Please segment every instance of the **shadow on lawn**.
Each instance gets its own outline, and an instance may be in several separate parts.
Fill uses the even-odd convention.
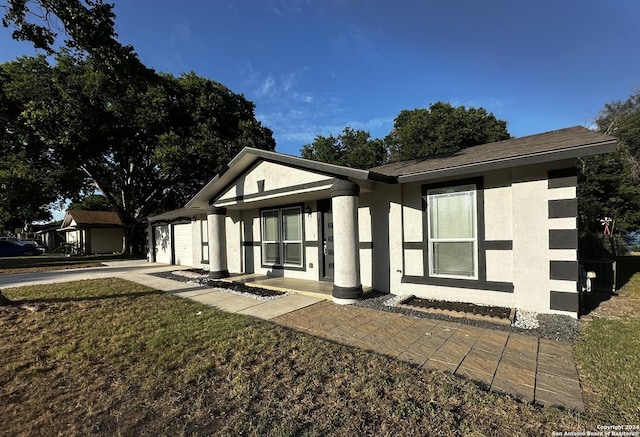
[[[621,288],[628,283],[632,276],[640,271],[640,256],[619,256],[616,260],[617,279],[616,290]]]
[[[166,294],[166,292],[158,290],[150,290],[150,291],[127,293],[109,294],[92,296],[72,297],[49,298],[35,299],[28,299],[10,300],[10,305],[19,305],[45,303],[57,303],[72,302],[95,301],[122,298],[136,298],[154,295]]]

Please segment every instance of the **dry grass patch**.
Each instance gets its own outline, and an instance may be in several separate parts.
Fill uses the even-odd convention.
[[[551,431],[594,429],[592,418],[552,408],[541,408],[517,402],[509,397],[483,391],[471,383],[440,372],[429,372],[386,357],[301,334],[268,322],[226,313],[122,280],[113,279],[4,290],[9,299],[24,301],[38,310],[33,312],[18,306],[0,308],[0,327],[4,336],[0,345],[1,435],[65,434],[70,435],[158,434],[163,435],[334,435],[462,435],[550,435]]]

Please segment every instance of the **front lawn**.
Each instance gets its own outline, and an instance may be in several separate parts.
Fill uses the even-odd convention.
[[[0,331],[4,334],[0,346],[0,418],[0,435],[142,435],[240,435],[364,435],[442,435],[465,434],[488,435],[550,435],[552,431],[595,429],[593,418],[569,412],[523,404],[503,395],[485,392],[472,383],[440,372],[429,372],[383,356],[291,331],[278,325],[220,311],[122,280],[112,279],[3,290],[6,297],[22,301],[20,306],[0,307]]]
[[[622,258],[619,262],[619,272],[624,284],[617,294],[601,304],[592,314],[594,319],[583,326],[580,339],[576,346],[576,356],[587,402],[587,408],[603,423],[640,425],[640,272],[640,256]]]
[[[80,256],[67,257],[63,255],[53,254],[55,255],[46,255],[23,257],[0,257],[0,275],[40,272],[57,270],[61,270],[102,266],[104,261],[109,261],[131,259],[137,259],[129,257],[117,255],[102,255]]]

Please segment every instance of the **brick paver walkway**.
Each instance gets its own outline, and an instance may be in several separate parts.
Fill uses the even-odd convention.
[[[318,336],[394,357],[417,365],[422,368],[446,371],[472,380],[484,387],[496,391],[508,393],[528,402],[536,402],[546,405],[554,405],[584,412],[584,402],[574,359],[572,345],[564,342],[552,341],[531,336],[475,327],[457,323],[432,319],[410,317],[405,315],[352,306],[338,306],[326,300],[272,319],[276,323]]]

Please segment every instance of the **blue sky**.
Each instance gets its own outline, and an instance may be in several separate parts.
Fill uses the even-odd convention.
[[[117,29],[121,42],[133,45],[143,62],[156,70],[176,74],[190,71],[218,81],[255,103],[257,118],[274,131],[278,151],[295,155],[317,135],[339,134],[346,126],[369,131],[375,137],[384,137],[392,129],[394,119],[402,109],[425,108],[435,101],[446,101],[456,105],[483,107],[508,123],[509,132],[517,137],[575,125],[590,125],[606,102],[625,99],[640,89],[640,3],[636,0],[541,0],[533,1],[503,0],[366,0],[244,0],[220,1],[116,0]],[[0,63],[24,54],[34,54],[29,45],[13,42],[4,28],[0,32]]]

